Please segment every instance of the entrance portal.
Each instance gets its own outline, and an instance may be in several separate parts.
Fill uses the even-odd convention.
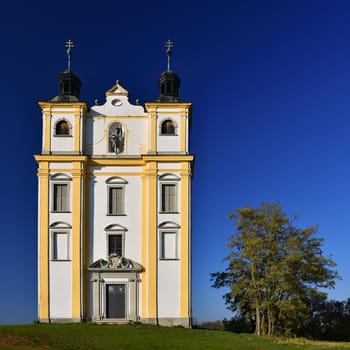
[[[106,318],[116,318],[125,319],[126,317],[125,288],[125,284],[107,284],[106,287]]]

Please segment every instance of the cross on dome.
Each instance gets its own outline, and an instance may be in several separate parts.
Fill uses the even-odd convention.
[[[66,43],[65,47],[67,48],[68,64],[68,69],[70,72],[71,68],[71,63],[72,49],[74,46],[74,44],[72,40],[70,38]]]
[[[168,62],[167,71],[170,71],[170,58],[172,51],[171,49],[173,48],[173,43],[169,38],[165,45],[166,49],[167,48],[166,52],[168,57]]]

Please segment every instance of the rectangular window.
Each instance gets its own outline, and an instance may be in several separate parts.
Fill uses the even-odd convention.
[[[177,208],[176,184],[162,184],[162,190],[161,211],[163,212],[176,212]]]
[[[119,234],[113,235],[115,234],[111,235],[108,235],[108,255],[115,254],[120,255],[118,256],[123,256],[123,236]]]
[[[109,187],[108,190],[108,215],[123,215],[124,213],[124,188],[123,186],[120,186],[116,187]]]
[[[161,240],[160,249],[160,258],[163,259],[177,259],[177,233],[175,232],[161,232],[161,237],[160,235]]]
[[[52,237],[53,242],[52,243],[52,259],[55,260],[69,260],[69,234],[66,232],[53,232]]]
[[[64,212],[69,210],[68,184],[53,184],[53,211],[58,212]]]

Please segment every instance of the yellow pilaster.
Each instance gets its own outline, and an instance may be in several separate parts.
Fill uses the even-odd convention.
[[[190,231],[189,212],[189,196],[190,186],[189,179],[191,172],[190,163],[186,162],[182,162],[181,171],[180,175],[181,179],[181,221],[180,250],[181,254],[180,259],[180,317],[189,317],[189,294],[190,290],[189,281],[189,269],[190,265],[189,256],[190,234],[189,229]]]
[[[186,119],[185,115],[182,115],[180,121],[180,151],[183,152],[187,152],[186,141],[187,136]]]
[[[146,270],[147,262],[147,219],[146,221],[147,215],[147,185],[145,171],[145,167],[143,167],[142,184],[142,231],[141,244],[142,250],[141,259],[141,263],[143,267],[142,278],[142,301],[141,318],[146,318],[148,313],[147,302],[147,268]]]
[[[45,131],[43,152],[49,153],[51,150],[51,116],[50,114],[46,114],[45,117]]]
[[[156,152],[157,148],[157,122],[156,124],[157,120],[156,114],[152,114],[151,115],[151,134],[150,151],[152,152]],[[153,112],[155,113],[155,111]]]
[[[39,178],[39,192],[40,190],[39,199],[39,246],[39,319],[44,320],[49,320],[49,234],[48,230],[49,212],[49,183],[48,179],[49,173],[49,162],[43,162],[39,164],[38,176]]]
[[[147,217],[148,221],[148,231],[147,244],[148,248],[147,257],[148,283],[147,281],[148,289],[148,318],[157,318],[157,180],[156,175],[157,173],[156,162],[148,162],[146,171],[148,186],[148,213]]]
[[[73,178],[72,183],[72,260],[72,319],[80,319],[81,313],[81,224],[82,226],[81,217],[81,200],[82,168],[82,162],[73,162],[73,166],[72,175]]]
[[[80,127],[81,129],[81,121],[80,114],[76,114],[75,117],[75,126],[73,130],[74,130],[74,150],[75,152],[79,152],[81,151],[80,147],[81,133]]]
[[[90,217],[89,213],[90,207],[90,198],[89,187],[90,177],[88,173],[86,173],[83,181],[84,185],[83,191],[84,213],[83,242],[80,243],[83,245],[84,262],[83,260],[84,266],[84,282],[83,286],[84,294],[84,299],[83,303],[84,307],[83,313],[85,318],[88,314],[89,310],[89,273],[88,269],[89,259],[90,239],[89,235],[90,229]]]

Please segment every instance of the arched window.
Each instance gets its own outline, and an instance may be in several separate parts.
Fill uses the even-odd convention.
[[[166,260],[174,260],[178,259],[178,238],[180,226],[173,222],[164,222],[158,226],[159,232],[159,259]]]
[[[62,121],[57,122],[55,129],[55,135],[60,136],[69,136],[70,134],[70,126],[68,122],[69,121],[64,120],[60,120]]]
[[[127,232],[127,228],[117,224],[112,224],[107,226],[104,230],[106,234],[107,243],[107,257],[110,257],[114,255],[121,257],[125,255],[125,233]]]
[[[164,174],[159,177],[160,193],[160,207],[161,213],[174,213],[178,212],[178,183],[180,178],[173,174]]]
[[[50,235],[51,243],[51,260],[56,261],[65,261],[70,260],[70,246],[71,248],[70,237],[71,225],[67,223],[63,222],[55,222],[50,225],[51,237]]]
[[[69,212],[70,204],[70,183],[71,179],[68,175],[57,173],[59,174],[54,174],[50,177],[52,196],[52,203],[51,212]]]
[[[161,126],[161,134],[164,135],[175,135],[175,124],[172,120],[168,119],[163,122]]]
[[[125,215],[125,186],[127,183],[127,181],[119,177],[112,177],[106,180],[107,188],[107,215],[115,216],[118,215]]]

